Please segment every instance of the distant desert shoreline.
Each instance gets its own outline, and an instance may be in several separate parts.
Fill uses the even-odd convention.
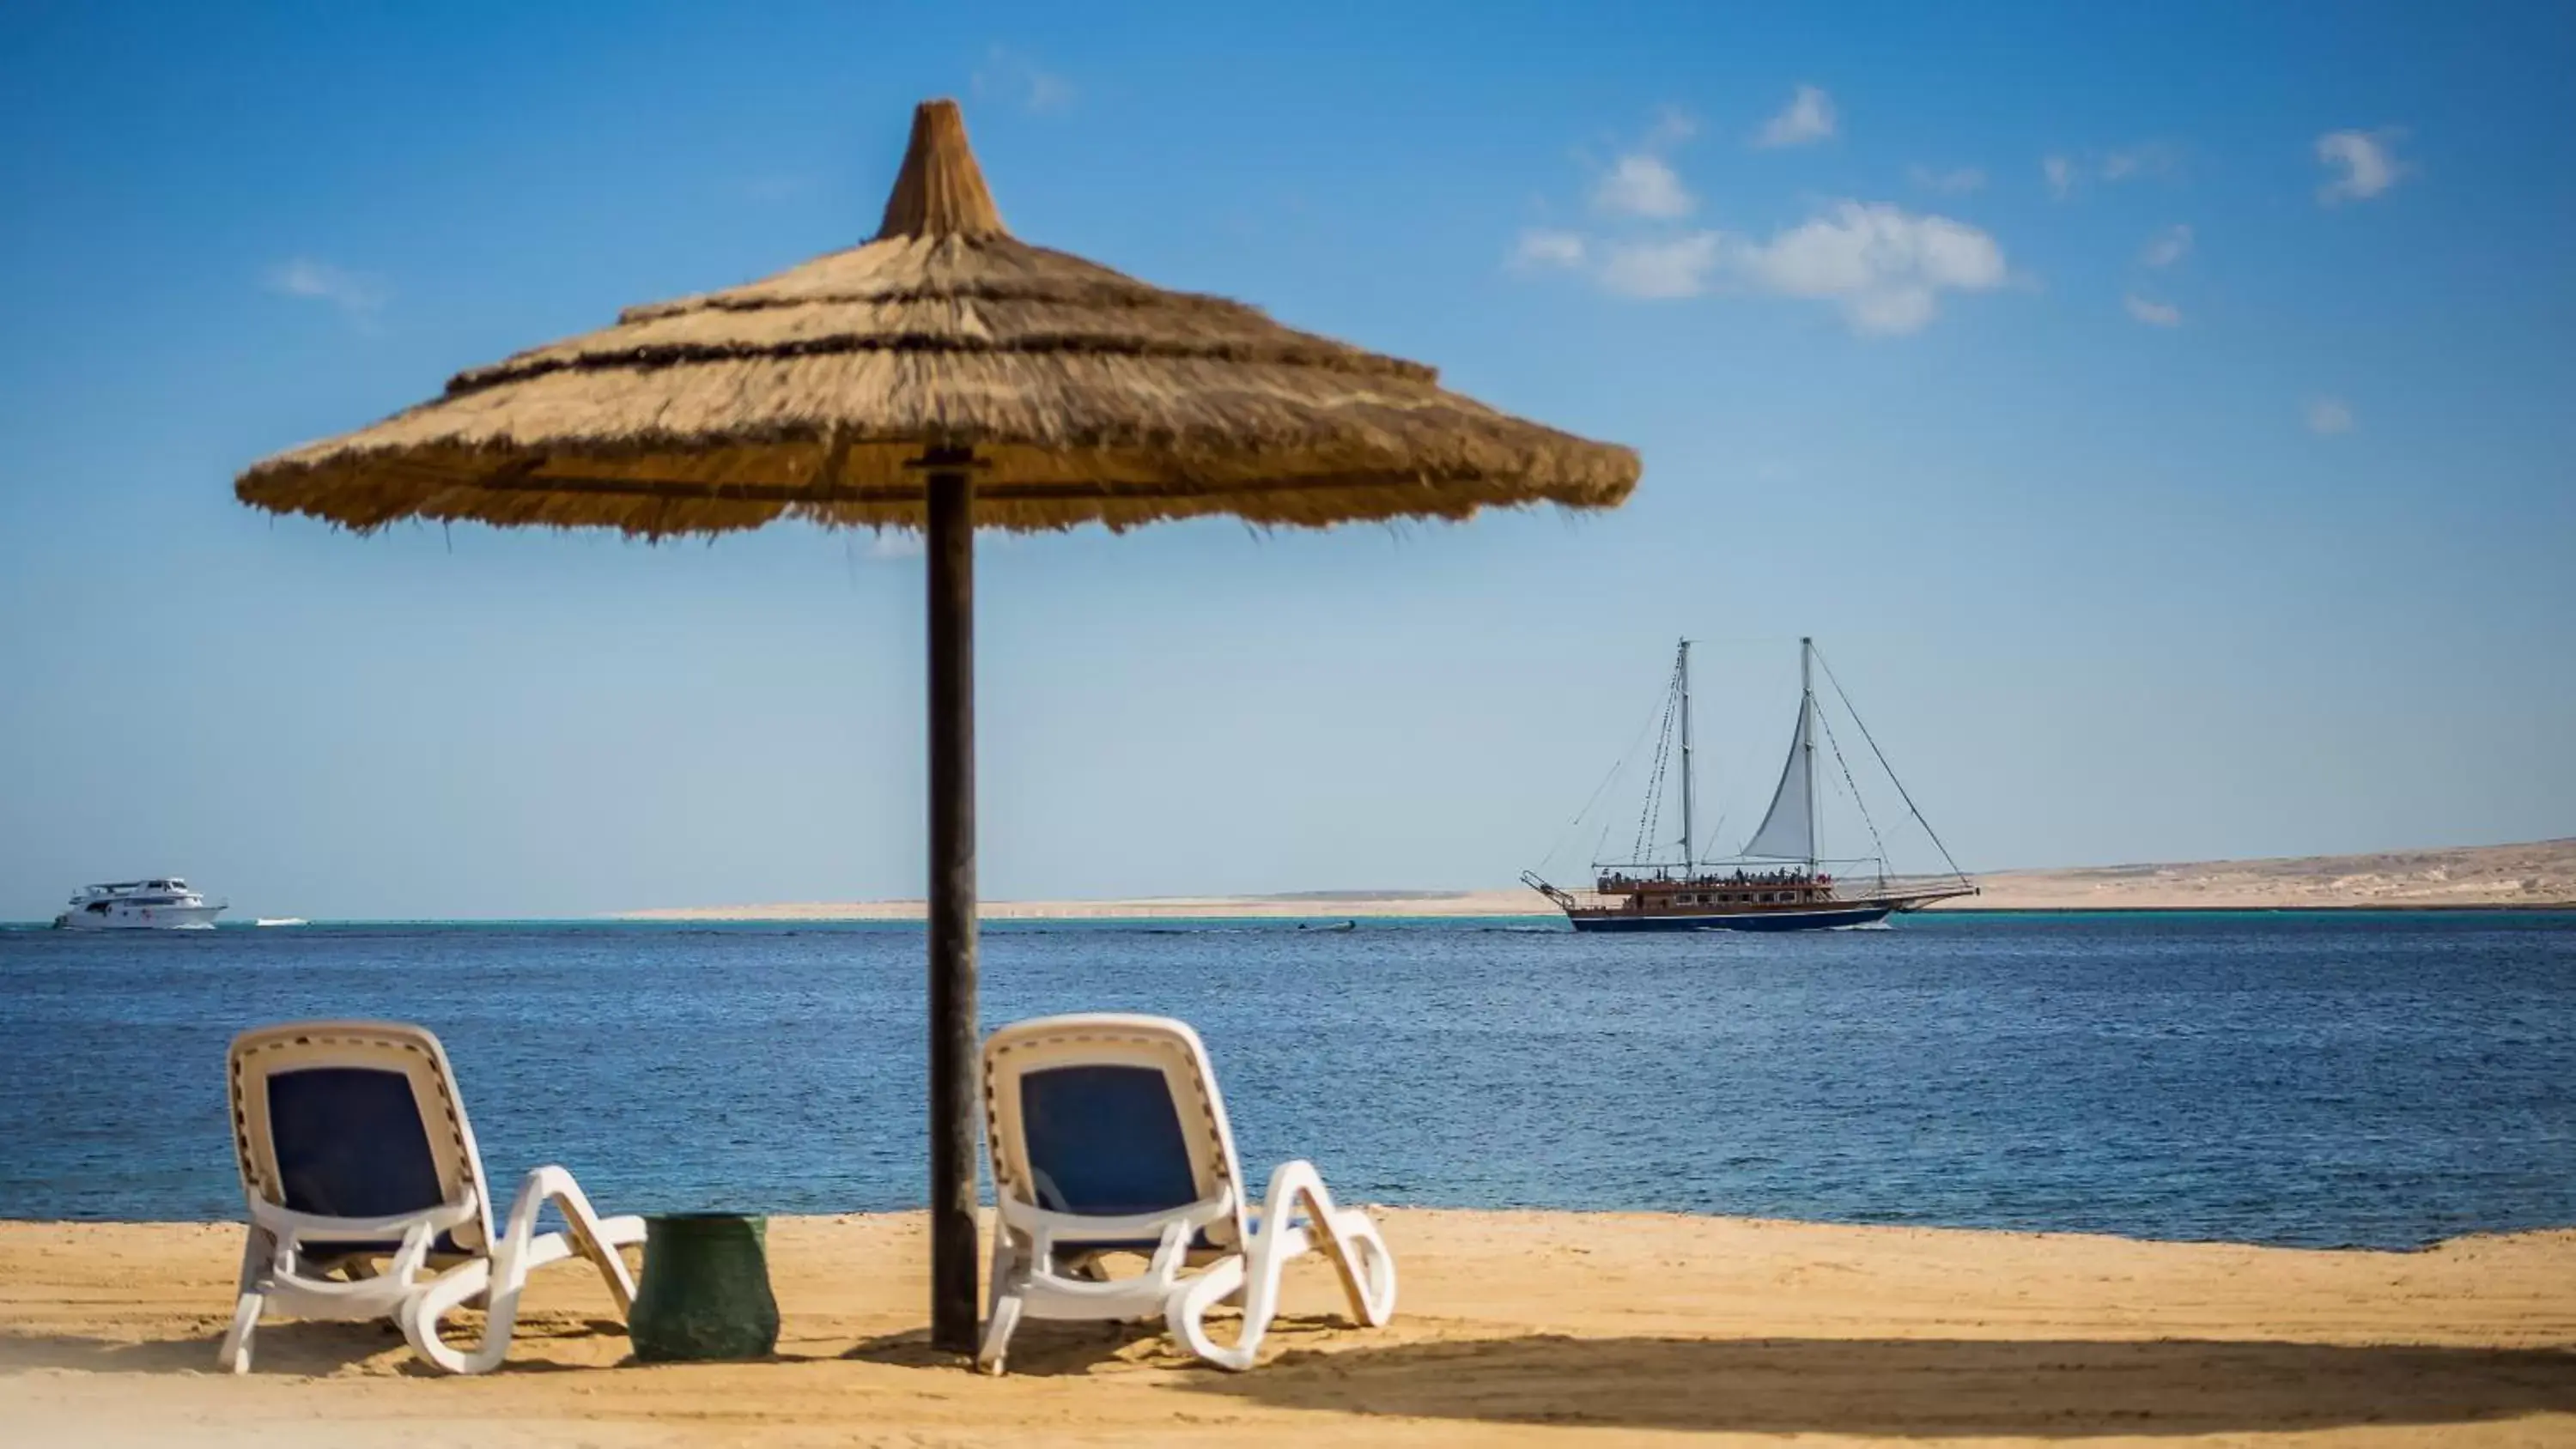
[[[2576,838],[2522,844],[2249,860],[2003,871],[1976,876],[1980,895],[1938,907],[1950,911],[2114,910],[2120,911],[2576,908]],[[1532,890],[1306,892],[1286,895],[1152,897],[1108,900],[984,902],[979,915],[986,921],[1431,919],[1553,917],[1556,910]],[[924,904],[915,900],[797,902],[646,909],[621,913],[615,919],[649,921],[918,921]]]

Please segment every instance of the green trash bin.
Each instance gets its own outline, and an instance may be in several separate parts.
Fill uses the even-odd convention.
[[[648,1362],[757,1359],[771,1354],[778,1338],[779,1318],[766,1267],[765,1218],[713,1213],[648,1217],[642,1280],[628,1322],[635,1358]]]

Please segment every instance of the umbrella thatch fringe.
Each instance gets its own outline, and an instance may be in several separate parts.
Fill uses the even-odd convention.
[[[1514,418],[1441,388],[1433,369],[1279,325],[1257,309],[1221,298],[1163,291],[1099,265],[1009,237],[974,164],[952,104],[924,106],[879,238],[740,288],[626,310],[615,325],[458,374],[441,397],[353,433],[260,462],[236,484],[244,502],[368,530],[405,517],[615,529],[648,536],[748,529],[783,517],[856,527],[921,527],[925,450],[972,448],[979,468],[978,523],[1010,529],[1057,529],[1095,521],[1113,528],[1221,512],[1267,526],[1415,517],[1463,518],[1484,507],[1545,503],[1592,509],[1623,501],[1639,475],[1636,454]]]
[[[656,469],[618,467],[648,461],[654,442],[640,438],[637,456],[593,460],[591,473],[567,472],[583,461],[547,455],[535,469],[502,456],[454,456],[444,468],[413,452],[341,459],[332,467],[273,474],[239,486],[244,499],[272,511],[312,516],[366,532],[407,518],[483,522],[503,526],[605,527],[641,537],[726,533],[791,518],[832,527],[921,529],[927,517],[915,443],[857,444],[843,449],[848,476],[875,476],[876,483],[773,483],[760,478],[763,468],[829,451],[829,445],[787,443],[700,456],[703,467],[733,475],[723,479],[671,479]],[[1206,472],[1169,481],[1028,480],[1071,461],[1064,454],[1016,447],[976,447],[979,482],[975,516],[978,526],[1016,531],[1056,531],[1096,522],[1116,531],[1158,521],[1224,514],[1263,527],[1312,527],[1416,517],[1463,520],[1486,508],[1550,502],[1577,509],[1611,507],[1630,491],[1628,479],[1568,480],[1535,495],[1529,485],[1495,486],[1473,472],[1398,475],[1380,469],[1296,478],[1213,482],[1223,463],[1213,458]],[[1128,454],[1126,472],[1173,464],[1168,453]]]

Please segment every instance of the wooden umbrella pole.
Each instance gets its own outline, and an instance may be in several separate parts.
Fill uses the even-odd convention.
[[[920,464],[927,469],[928,740],[929,774],[928,998],[932,1343],[941,1350],[972,1354],[978,1335],[977,1206],[978,1089],[977,922],[973,676],[973,482],[971,455],[963,450],[933,450]]]

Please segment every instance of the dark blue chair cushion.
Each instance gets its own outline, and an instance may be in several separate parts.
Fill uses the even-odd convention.
[[[346,1218],[376,1218],[421,1211],[445,1202],[437,1167],[409,1078],[398,1071],[349,1067],[317,1067],[278,1073],[267,1078],[268,1113],[284,1205],[293,1211]],[[314,1244],[316,1254],[391,1249],[395,1243],[377,1245]],[[441,1235],[440,1251],[457,1251],[449,1236]]]
[[[1033,1070],[1021,1079],[1021,1102],[1029,1164],[1053,1186],[1056,1201],[1041,1194],[1040,1207],[1088,1216],[1130,1216],[1168,1211],[1196,1201],[1199,1196],[1182,1127],[1164,1074],[1156,1068],[1125,1065],[1080,1065]]]

